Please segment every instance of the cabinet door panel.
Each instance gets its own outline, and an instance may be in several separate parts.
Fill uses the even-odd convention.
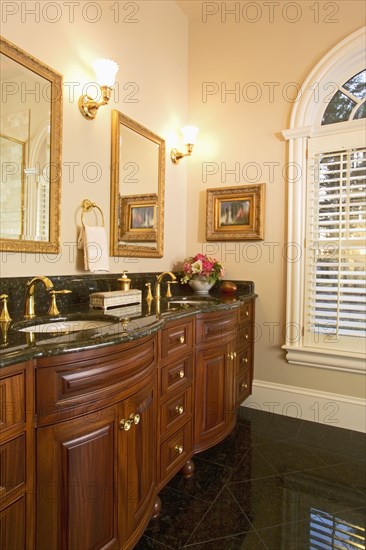
[[[138,424],[132,423],[131,428],[120,435],[119,442],[120,451],[119,456],[120,477],[127,480],[120,493],[120,508],[126,508],[127,501],[127,518],[125,538],[126,542],[133,535],[135,530],[146,524],[150,518],[155,495],[156,473],[156,406],[154,402],[155,382],[151,381],[145,388],[124,402],[121,408],[122,418],[128,419],[132,416],[139,415]]]
[[[196,390],[197,394],[196,403],[195,438],[195,443],[202,441],[214,435],[213,432],[219,432],[223,427],[226,421],[226,354],[225,347],[218,349],[216,348],[209,350],[199,352],[197,356],[196,375]]]
[[[37,466],[38,484],[38,532],[37,549],[42,550],[56,549],[69,550],[79,549],[88,550],[102,548],[106,550],[120,548],[117,525],[115,501],[117,485],[115,466],[116,460],[115,436],[117,429],[115,411],[111,408],[69,422],[37,430],[38,462]]]

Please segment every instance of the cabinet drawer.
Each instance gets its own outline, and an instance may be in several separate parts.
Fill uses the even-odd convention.
[[[24,384],[24,374],[20,373],[0,380],[0,432],[3,440],[5,436],[4,431],[18,424],[25,422],[25,407]]]
[[[161,358],[164,359],[173,355],[186,353],[192,349],[193,345],[193,319],[188,321],[175,323],[168,326],[161,331]]]
[[[244,399],[250,395],[251,391],[250,377],[250,373],[249,369],[247,369],[237,378],[236,385],[236,400],[237,404],[240,404]]]
[[[18,550],[26,548],[25,527],[25,496],[15,502],[0,513],[0,548],[5,550]]]
[[[24,434],[16,438],[0,445],[0,462],[1,466],[0,473],[0,502],[25,483],[25,436]]]
[[[240,325],[238,329],[238,347],[240,348],[242,347],[253,343],[254,325],[251,323],[249,323],[244,325]]]
[[[178,471],[191,456],[192,452],[192,424],[190,420],[189,422],[176,432],[160,446],[160,481]]]
[[[240,306],[239,313],[239,323],[246,323],[244,322],[249,321],[253,320],[253,303],[252,301],[244,304]]]
[[[196,344],[226,343],[235,336],[237,327],[237,310],[232,311],[212,313],[198,315],[196,323]]]
[[[187,383],[192,381],[193,356],[191,354],[161,368],[161,383],[160,385],[162,397],[186,385]]]
[[[190,419],[192,414],[192,388],[190,387],[183,392],[170,399],[161,405],[160,426],[160,434],[162,438],[165,438],[171,431],[176,429]]]
[[[249,346],[241,350],[238,355],[237,370],[237,375],[241,375],[245,370],[249,370],[250,371],[252,367],[252,348],[253,347]]]
[[[55,365],[44,368],[45,364],[50,364],[50,360],[40,360],[36,374],[36,387],[38,420],[40,424],[62,420],[92,411],[94,407],[99,407],[112,402],[112,396],[116,400],[123,397],[124,393],[131,392],[133,387],[139,388],[147,375],[151,374],[155,369],[157,360],[155,337],[149,337],[143,341],[136,341],[132,343],[114,347],[103,351],[94,350],[94,353],[82,352],[68,356],[58,356],[51,358]]]

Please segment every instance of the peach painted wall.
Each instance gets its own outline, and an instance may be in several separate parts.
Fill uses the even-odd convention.
[[[189,161],[187,227],[187,253],[192,254],[202,250],[210,252],[225,263],[228,279],[246,279],[254,281],[259,296],[257,302],[257,334],[255,376],[257,380],[359,397],[365,395],[365,379],[360,375],[289,365],[281,348],[284,342],[286,273],[286,164],[288,160],[288,149],[280,134],[281,130],[288,128],[295,92],[315,65],[330,49],[347,36],[361,27],[365,19],[365,3],[357,1],[335,2],[179,2],[190,18],[189,47],[189,119],[200,128],[199,140],[193,155]],[[266,183],[265,240],[253,242],[205,243],[206,213],[206,188],[251,184]]]
[[[85,1],[77,2],[49,2],[15,1],[1,3],[1,32],[4,37],[61,73],[64,78],[63,164],[61,236],[62,249],[59,256],[41,256],[33,254],[3,254],[0,260],[1,276],[56,275],[84,273],[81,252],[76,251],[77,228],[80,224],[80,205],[84,197],[94,201],[104,210],[109,235],[111,110],[117,109],[167,140],[167,157],[171,143],[171,135],[185,123],[187,118],[188,38],[188,21],[174,1]],[[166,183],[165,250],[163,259],[111,258],[111,272],[120,273],[123,268],[132,272],[165,270],[185,255],[186,211],[186,168],[177,170],[169,160],[166,164]],[[95,78],[91,63],[99,57],[111,57],[121,66],[117,76],[118,97],[114,94],[108,106],[101,108],[94,122],[85,120],[79,112],[77,102],[84,85]]]

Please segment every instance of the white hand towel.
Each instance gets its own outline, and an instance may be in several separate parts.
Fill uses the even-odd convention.
[[[78,248],[84,250],[84,264],[85,270],[90,270],[90,272],[103,271],[109,271],[109,252],[106,232],[104,227],[100,226],[86,226],[82,227],[78,238]]]

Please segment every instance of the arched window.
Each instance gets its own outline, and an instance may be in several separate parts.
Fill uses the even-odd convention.
[[[366,300],[365,288],[366,186],[365,102],[365,62],[364,55],[365,29],[361,29],[342,42],[327,54],[313,70],[303,85],[292,113],[290,129],[282,132],[289,142],[288,209],[288,249],[294,251],[288,263],[287,275],[286,342],[287,359],[290,363],[355,372],[365,372]]]
[[[366,70],[363,70],[349,79],[349,80],[339,87],[337,91],[333,96],[325,110],[324,113],[321,124],[325,125],[352,120],[366,118]]]

